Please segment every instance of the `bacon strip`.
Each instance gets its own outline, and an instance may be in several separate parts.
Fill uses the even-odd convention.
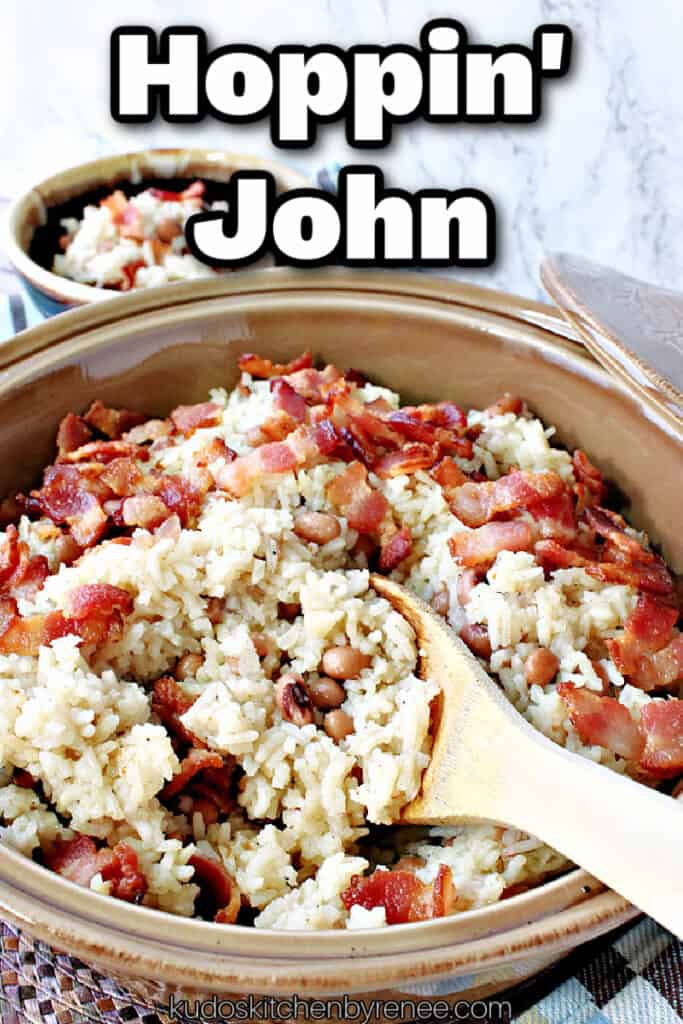
[[[331,504],[346,516],[349,526],[360,534],[374,537],[380,545],[379,567],[381,571],[390,572],[412,552],[412,539],[407,528],[399,528],[394,520],[387,499],[367,483],[368,473],[366,467],[359,462],[353,462],[330,483],[327,489],[327,497]]]
[[[144,422],[146,418],[144,414],[130,410],[107,407],[100,399],[93,401],[83,418],[85,422],[111,440],[120,440],[123,434]]]
[[[79,448],[92,440],[93,435],[84,419],[72,413],[67,413],[60,422],[57,434],[57,443],[58,455],[62,456]]]
[[[198,737],[183,725],[181,718],[193,705],[196,698],[188,696],[179,684],[170,676],[163,676],[155,682],[152,695],[151,709],[173,738],[194,748],[206,748],[206,743]]]
[[[347,911],[357,904],[368,910],[384,906],[387,924],[391,925],[424,920],[445,916],[454,909],[456,895],[450,867],[441,864],[435,881],[429,884],[420,881],[413,872],[406,870],[376,870],[368,877],[354,876],[349,886],[340,896]]]
[[[71,840],[57,839],[45,856],[45,863],[48,868],[80,886],[88,887],[96,874],[101,873],[103,880],[112,882],[111,896],[129,902],[140,902],[147,889],[147,881],[139,866],[137,854],[127,843],[121,841],[112,849],[106,848],[98,849],[93,839],[78,832]]]
[[[478,483],[466,482],[452,492],[449,503],[452,511],[465,525],[476,527],[484,524],[502,513],[529,507],[556,497],[566,489],[561,478],[554,472],[513,471],[495,481]]]
[[[671,698],[665,700],[659,699],[653,700],[641,709],[640,728],[645,740],[645,747],[641,760],[641,766],[656,777],[662,779],[674,777],[683,771],[683,700]]]
[[[509,522],[490,522],[473,530],[459,532],[449,539],[449,548],[453,559],[466,567],[477,568],[490,565],[501,551],[529,551],[533,542],[532,530],[527,523],[518,521]]]
[[[215,403],[209,402],[188,406],[180,405],[170,413],[170,418],[176,429],[187,437],[191,435],[195,430],[216,425],[220,421],[221,407]]]
[[[628,760],[638,761],[643,750],[644,742],[636,724],[626,707],[613,698],[599,694],[582,687],[576,687],[570,683],[559,683],[557,691],[568,710],[570,721],[585,744],[597,744]]]
[[[269,378],[286,376],[306,368],[312,367],[312,353],[307,351],[287,364],[274,363],[270,360],[253,353],[246,353],[240,356],[238,361],[239,369],[257,378]]]
[[[223,758],[219,753],[199,748],[192,748],[181,762],[179,770],[167,784],[160,794],[160,800],[165,801],[170,799],[182,791],[195,776],[207,768],[221,768],[223,764]]]
[[[649,593],[642,593],[639,597],[636,607],[626,620],[622,635],[606,641],[611,658],[621,673],[628,677],[631,683],[647,691],[670,685],[683,675],[683,645],[680,635],[674,638],[673,631],[678,618],[678,609]]]
[[[241,904],[236,884],[220,860],[197,853],[190,858],[189,862],[194,869],[194,881],[199,885],[201,892],[199,899],[199,913],[203,916],[212,918],[218,923],[235,923]]]

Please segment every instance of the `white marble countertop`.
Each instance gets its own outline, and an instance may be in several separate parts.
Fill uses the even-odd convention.
[[[8,198],[59,169],[103,154],[135,148],[193,143],[277,158],[312,173],[329,160],[380,163],[389,183],[409,189],[424,187],[479,187],[493,198],[499,219],[499,253],[494,267],[467,274],[479,282],[530,296],[539,296],[538,265],[544,251],[558,249],[576,252],[662,284],[676,287],[683,278],[683,117],[683,61],[680,56],[683,4],[678,0],[509,0],[469,0],[438,6],[427,0],[199,0],[120,0],[115,4],[95,4],[86,0],[12,0],[3,7],[3,29],[0,39],[0,197]],[[575,44],[571,75],[547,85],[544,117],[535,125],[433,126],[415,122],[399,127],[389,150],[350,151],[338,125],[326,127],[313,150],[281,151],[271,145],[266,121],[250,126],[230,126],[208,119],[199,126],[171,126],[160,121],[148,126],[121,126],[110,119],[108,44],[110,30],[120,24],[198,24],[208,30],[210,45],[246,41],[269,47],[282,43],[413,42],[426,19],[447,15],[460,18],[476,41],[491,43],[529,42],[535,26],[559,20],[573,27]]]

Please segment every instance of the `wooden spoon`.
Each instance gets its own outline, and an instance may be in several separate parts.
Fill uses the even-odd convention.
[[[423,601],[390,579],[372,573],[370,585],[408,621],[417,634],[422,674],[442,687],[431,759],[423,777],[421,792],[402,812],[401,824],[442,825],[485,819],[512,826],[534,835],[600,879],[677,935],[683,935],[683,806],[677,801],[555,744],[530,725],[514,708],[465,645]]]

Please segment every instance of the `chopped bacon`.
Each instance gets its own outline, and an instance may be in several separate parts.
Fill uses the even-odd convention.
[[[195,430],[216,425],[220,420],[221,407],[211,402],[205,402],[189,406],[181,405],[171,412],[170,418],[177,430],[186,436],[190,436]]]
[[[589,558],[577,551],[569,549],[552,539],[537,541],[534,549],[537,560],[548,572],[558,568],[581,567],[590,575],[604,582],[624,584],[665,596],[671,593],[674,584],[664,562],[653,554],[642,549],[644,555],[648,556],[647,562],[640,560],[630,564],[626,562],[600,561]]]
[[[376,870],[368,877],[353,876],[350,885],[341,895],[342,901],[347,910],[358,904],[368,910],[384,906],[387,924],[399,924],[445,916],[453,910],[455,903],[455,889],[450,868],[441,864],[435,881],[430,884],[420,881],[413,872],[406,870]]]
[[[60,422],[57,434],[57,444],[58,454],[62,456],[79,448],[92,440],[92,433],[83,418],[71,413],[67,413]]]
[[[187,480],[181,476],[175,475],[162,475],[154,483],[154,492],[167,508],[169,513],[177,515],[183,527],[191,527],[196,521],[200,513],[202,498],[200,491]]]
[[[122,190],[116,190],[100,201],[100,206],[106,207],[109,211],[115,224],[120,224],[127,209],[128,205],[128,199]]]
[[[296,391],[286,379],[282,378],[271,379],[270,387],[275,407],[288,415],[296,423],[306,422],[308,408],[305,398]]]
[[[386,453],[373,463],[373,470],[380,478],[391,478],[403,474],[411,475],[419,470],[427,470],[431,468],[438,457],[438,446],[417,442],[408,444],[398,451]]]
[[[155,187],[149,189],[150,194],[161,201],[170,202],[180,202],[188,199],[204,197],[206,186],[204,182],[200,180],[196,180],[183,190],[179,192]]]
[[[111,440],[119,440],[128,431],[144,423],[145,419],[144,414],[126,409],[119,409],[107,407],[100,399],[93,401],[83,418],[85,422]]]
[[[557,688],[557,692],[567,707],[570,720],[582,741],[587,744],[597,744],[626,759],[636,761],[640,758],[643,748],[643,739],[627,708],[615,699],[569,683],[560,683]]]
[[[147,889],[147,881],[139,866],[137,854],[126,842],[117,843],[113,849],[106,848],[98,849],[92,837],[77,833],[71,840],[57,839],[45,856],[45,863],[48,868],[77,885],[87,888],[96,874],[100,873],[104,881],[112,882],[111,895],[128,902],[140,902]]]
[[[123,497],[131,494],[143,484],[143,475],[133,458],[127,457],[120,457],[112,460],[103,470],[99,478],[116,496]]]
[[[111,882],[111,896],[127,902],[138,903],[142,900],[147,890],[148,884],[145,876],[140,868],[137,855],[130,845],[124,842],[118,842],[111,851],[106,851],[110,856],[107,863],[102,865],[100,870],[104,881]]]
[[[466,525],[474,527],[482,525],[502,513],[529,507],[556,497],[565,491],[565,485],[559,476],[553,472],[512,471],[496,481],[479,483],[467,482],[454,490],[449,497],[449,505],[456,516]]]
[[[179,770],[167,784],[161,792],[160,797],[163,801],[169,800],[182,791],[197,774],[208,768],[221,768],[223,764],[223,758],[219,753],[200,748],[192,748],[181,762]]]
[[[149,452],[144,448],[123,440],[91,441],[77,449],[58,456],[58,464],[96,461],[102,464],[106,464],[118,458],[136,458],[146,462],[149,458]]]
[[[312,354],[308,351],[286,364],[273,363],[270,359],[264,358],[252,353],[246,353],[239,357],[238,363],[240,370],[258,378],[267,378],[287,376],[300,370],[312,367]]]
[[[121,268],[123,275],[123,279],[118,286],[120,291],[127,291],[134,288],[137,271],[141,268],[146,266],[145,262],[141,260],[136,260],[125,265]]]
[[[564,489],[554,497],[536,502],[528,508],[528,513],[535,532],[543,538],[553,538],[560,539],[567,543],[573,541],[577,533],[576,513],[572,496],[568,489]]]
[[[645,691],[670,687],[683,679],[683,634],[677,633],[666,646],[655,651],[642,644],[626,630],[621,637],[609,639],[606,642],[612,660],[621,673],[627,677],[630,683]]]
[[[522,412],[523,406],[522,398],[506,393],[483,411],[490,416],[496,416],[509,413],[513,413],[517,416]]]
[[[160,498],[149,494],[130,496],[124,500],[121,510],[121,515],[123,522],[126,526],[139,527],[146,529],[153,529],[169,517],[170,513],[168,508]]]
[[[0,654],[16,654],[24,656],[37,656],[41,646],[48,645],[55,639],[77,631],[72,622],[64,617],[60,610],[43,615],[35,615],[23,618],[17,614],[15,601],[3,599],[0,603]]]
[[[341,510],[346,517],[351,528],[363,534],[373,534],[377,532],[385,518],[390,513],[389,504],[385,497],[367,483],[367,468],[358,462],[353,462],[338,476],[330,484],[327,489],[327,498],[333,505]]]
[[[163,439],[169,436],[172,432],[173,427],[169,420],[151,419],[127,431],[123,437],[124,440],[136,445],[141,445],[149,441],[155,442]]]
[[[30,556],[27,544],[19,540],[18,530],[11,523],[7,528],[0,549],[0,597],[25,598],[30,599],[39,591],[50,572],[45,556]]]
[[[459,487],[467,481],[467,477],[451,456],[445,456],[432,471],[431,475],[442,488],[447,492],[454,488]]]
[[[392,571],[411,554],[413,545],[410,530],[405,526],[395,532],[388,540],[382,543],[378,563],[379,571],[388,573]]]
[[[204,916],[213,918],[221,923],[232,923],[236,918],[239,907],[235,907],[234,895],[236,890],[236,883],[227,871],[222,862],[215,858],[196,853],[190,858],[189,863],[194,869],[194,881],[199,885],[200,891],[199,904],[199,913]],[[230,914],[228,908],[235,913],[229,921]]]
[[[155,682],[153,690],[151,707],[152,711],[175,739],[196,748],[206,748],[206,744],[198,737],[183,725],[180,719],[193,705],[196,698],[187,695],[177,681],[170,676],[163,676]]]
[[[105,583],[81,584],[69,593],[67,599],[68,613],[76,620],[84,619],[94,614],[109,614],[113,611],[119,610],[124,616],[130,614],[133,609],[133,598],[129,592],[119,587]]]
[[[605,496],[606,488],[602,475],[598,469],[592,464],[583,450],[577,449],[573,452],[572,461],[576,483],[574,489],[577,496],[577,514],[581,514],[588,507],[600,505]]]
[[[644,738],[645,746],[640,763],[645,770],[660,779],[671,778],[683,771],[683,700],[674,698],[653,700],[641,709],[640,730]]]
[[[449,541],[449,549],[454,559],[465,567],[477,568],[491,564],[499,552],[506,550],[513,551],[529,551],[533,540],[532,530],[527,523],[516,521],[509,522],[491,522],[472,530],[456,533]]]
[[[311,437],[297,430],[288,437],[287,441],[266,443],[247,455],[241,456],[222,467],[216,474],[216,484],[236,497],[241,497],[248,493],[256,481],[265,475],[278,475],[293,471],[319,452]]]

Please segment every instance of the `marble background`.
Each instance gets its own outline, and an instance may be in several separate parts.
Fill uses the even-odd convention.
[[[389,183],[406,187],[480,187],[494,199],[499,216],[499,255],[494,267],[468,275],[483,283],[532,296],[539,296],[538,267],[543,251],[560,249],[577,252],[663,284],[676,286],[683,277],[683,62],[680,51],[683,22],[682,0],[466,0],[437,3],[427,0],[232,0],[121,0],[111,4],[74,0],[5,0],[0,38],[0,197],[7,199],[57,169],[104,154],[134,148],[190,142],[280,158],[312,173],[329,160],[364,160],[345,145],[339,126],[324,127],[317,147],[307,151],[276,151],[270,143],[266,123],[235,127],[208,120],[198,126],[122,126],[112,122],[109,112],[108,34],[118,24],[200,24],[208,31],[210,43],[253,42],[267,47],[286,42],[413,42],[421,25],[431,17],[450,15],[463,20],[475,42],[528,42],[535,26],[545,21],[563,21],[574,29],[575,46],[572,71],[567,78],[546,83],[544,117],[535,125],[429,126],[416,122],[399,127],[392,146],[367,158],[383,165]]]

